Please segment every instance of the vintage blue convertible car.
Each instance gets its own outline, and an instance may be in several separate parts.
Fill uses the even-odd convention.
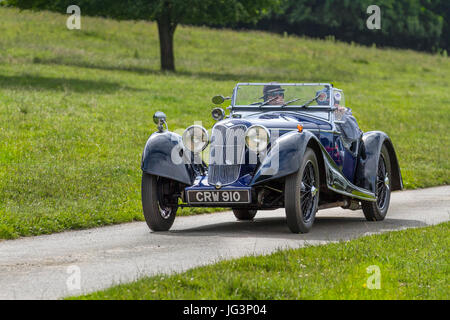
[[[213,109],[212,116],[216,122],[209,137],[208,131],[200,125],[194,125],[187,128],[182,135],[168,131],[165,114],[157,111],[153,118],[159,130],[151,135],[145,147],[142,158],[142,201],[145,220],[152,231],[166,231],[172,226],[178,207],[231,207],[238,220],[252,220],[258,210],[285,208],[288,228],[295,233],[307,233],[311,228],[318,210],[337,206],[353,210],[362,209],[366,218],[371,221],[383,220],[388,210],[391,191],[402,189],[402,177],[392,142],[385,133],[379,131],[361,132],[350,110],[345,105],[343,91],[327,83],[238,83],[234,89],[231,97],[215,96],[213,102],[220,105],[229,99],[229,115],[220,107]]]

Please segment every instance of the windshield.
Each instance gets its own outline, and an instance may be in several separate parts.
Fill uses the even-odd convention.
[[[320,106],[325,107],[330,105],[329,84],[285,84],[269,83],[267,84],[238,84],[234,104],[235,107],[244,106],[248,106],[261,107],[265,106],[292,107],[298,107],[303,106],[307,107]]]
[[[263,83],[259,84],[238,84],[235,91],[235,95],[233,101],[233,110],[240,112],[260,112],[266,110],[270,110],[274,108],[278,109],[293,110],[306,113],[312,116],[318,117],[323,119],[330,120],[330,112],[326,109],[331,106],[330,101],[330,90],[331,86],[328,84],[308,84]]]

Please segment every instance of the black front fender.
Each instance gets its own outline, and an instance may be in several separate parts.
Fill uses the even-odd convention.
[[[141,166],[142,171],[151,174],[171,179],[188,185],[192,185],[195,176],[194,171],[191,166],[184,161],[182,155],[183,150],[181,140],[181,136],[175,133],[167,131],[162,132],[156,132],[151,135],[147,142],[143,152]]]
[[[306,130],[301,133],[296,131],[284,134],[273,143],[270,150],[262,162],[255,174],[250,185],[254,185],[284,177],[295,172],[299,169],[303,155],[310,140],[311,139],[318,139],[310,132]]]
[[[365,133],[362,138],[363,142],[361,148],[360,156],[357,165],[355,179],[356,185],[375,193],[378,163],[382,146],[385,145],[389,153],[391,169],[391,180],[390,182],[392,191],[403,189],[403,185],[401,173],[396,154],[392,143],[389,137],[384,132],[378,131],[371,131]]]

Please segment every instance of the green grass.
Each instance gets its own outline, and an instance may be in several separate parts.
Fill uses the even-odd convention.
[[[216,264],[192,269],[180,274],[154,276],[145,278],[133,283],[120,285],[84,296],[72,299],[300,299],[441,299],[446,300],[450,299],[449,282],[449,247],[450,243],[449,232],[450,223],[444,223],[436,226],[399,231],[369,236],[351,241],[277,252],[267,256],[255,256],[220,262]],[[368,266],[378,266],[380,271],[380,289],[369,289],[373,272],[367,273]]]
[[[335,42],[274,35],[260,32],[239,32],[180,26],[175,35],[177,74],[161,73],[159,69],[159,51],[156,24],[143,22],[119,22],[105,19],[82,17],[82,30],[67,30],[65,24],[67,16],[45,12],[35,13],[0,7],[0,238],[12,238],[142,219],[140,200],[140,160],[142,150],[149,135],[155,130],[151,115],[158,109],[167,113],[170,130],[181,129],[199,119],[208,129],[212,126],[210,98],[215,94],[229,94],[237,81],[332,82],[345,91],[347,105],[351,106],[363,130],[382,130],[390,135],[397,150],[406,188],[426,187],[449,183],[449,116],[450,94],[448,88],[449,58],[406,50],[382,50]],[[184,209],[181,214],[204,213],[204,209]]]

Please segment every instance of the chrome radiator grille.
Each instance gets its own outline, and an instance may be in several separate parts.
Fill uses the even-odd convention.
[[[242,125],[236,125],[229,128],[222,125],[217,125],[212,129],[210,155],[210,163],[208,171],[208,182],[211,184],[216,184],[219,182],[223,185],[232,183],[238,179],[242,162],[243,164],[245,153],[245,136],[246,126]]]

